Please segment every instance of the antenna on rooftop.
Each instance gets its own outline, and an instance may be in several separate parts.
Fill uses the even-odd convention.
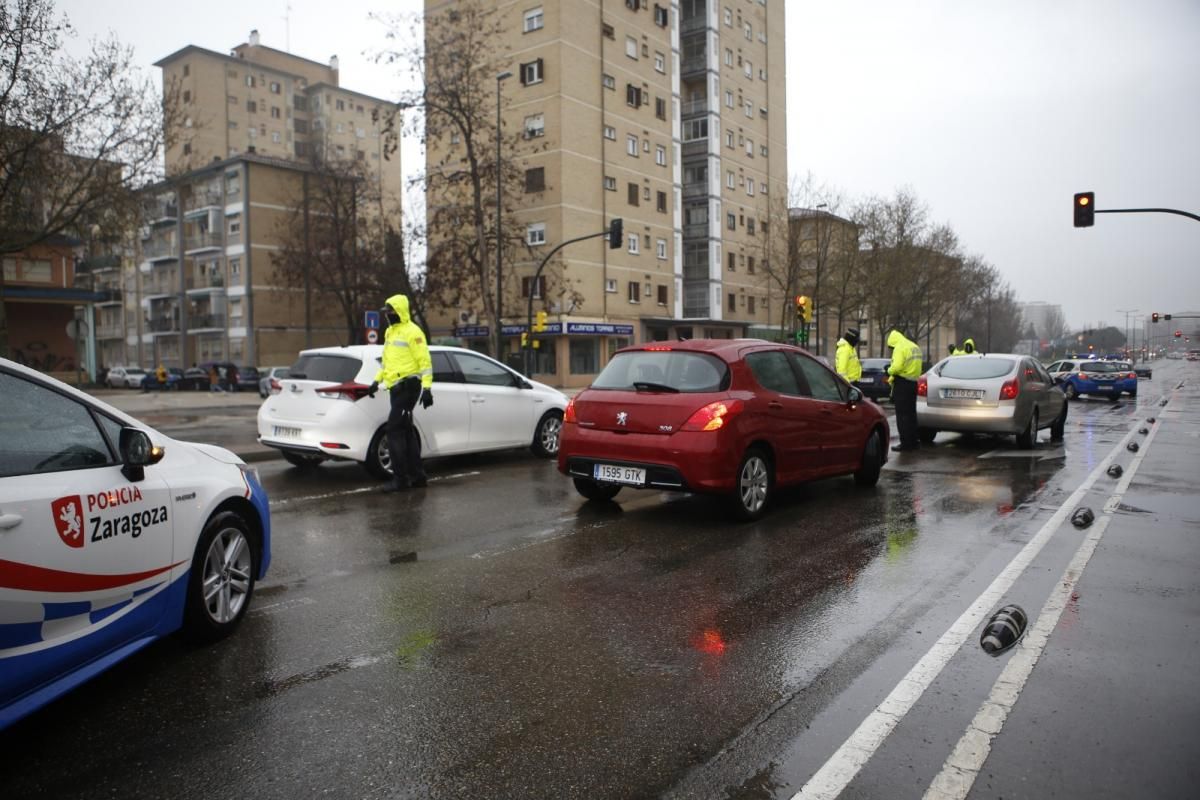
[[[285,25],[285,51],[290,52],[290,20],[292,9],[291,2],[287,2],[285,6],[285,13],[284,17]]]

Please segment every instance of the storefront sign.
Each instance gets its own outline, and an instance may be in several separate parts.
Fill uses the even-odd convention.
[[[457,327],[453,329],[453,336],[461,338],[484,338],[490,335],[490,326],[468,326],[466,327]]]
[[[583,323],[567,322],[567,333],[575,335],[605,335],[632,336],[635,328],[631,325],[626,325],[603,323]]]

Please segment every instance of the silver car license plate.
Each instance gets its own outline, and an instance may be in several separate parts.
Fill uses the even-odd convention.
[[[859,379],[859,381],[857,382],[865,384],[874,383],[874,377],[868,376],[864,376]]]
[[[299,438],[301,434],[301,428],[278,426],[273,426],[274,436],[278,438]]]
[[[643,486],[645,482],[645,469],[605,464],[595,464],[594,469],[594,478],[599,481]]]
[[[961,389],[950,388],[943,390],[942,398],[949,399],[982,399],[984,395],[983,390]]]

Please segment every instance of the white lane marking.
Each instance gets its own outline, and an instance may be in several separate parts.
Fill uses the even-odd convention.
[[[913,706],[977,626],[1033,560],[1137,430],[1132,427],[1128,432],[993,581],[950,627],[876,708],[794,796],[793,800],[831,799],[838,796],[854,778],[900,721]]]
[[[962,800],[970,791],[990,752],[992,741],[1000,732],[1069,601],[1080,578],[1157,433],[1160,423],[1156,422],[1105,506],[1103,513],[1077,550],[1055,589],[1045,603],[1034,625],[1023,639],[993,686],[989,695],[924,795],[924,800]]]
[[[315,604],[315,599],[305,597],[303,598],[294,598],[265,605],[260,605],[256,606],[249,611],[249,615],[253,616],[262,615],[269,615],[278,613],[302,606]]]
[[[365,493],[378,492],[380,486],[368,486],[315,495],[309,495],[270,501],[270,508],[311,501],[328,499]],[[437,476],[429,478],[430,483],[480,475],[481,471],[469,471],[471,472],[458,473],[442,476]]]

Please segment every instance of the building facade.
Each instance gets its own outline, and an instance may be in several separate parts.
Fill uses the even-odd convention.
[[[586,386],[618,347],[637,342],[675,338],[735,337],[775,322],[763,262],[771,254],[769,217],[787,191],[783,0],[689,0],[682,2],[544,0],[528,4],[500,4],[501,34],[495,43],[495,65],[515,76],[499,85],[504,126],[521,131],[527,145],[517,154],[526,177],[516,212],[533,255],[511,263],[515,275],[503,304],[504,358],[516,352],[529,297],[549,315],[534,369],[539,378],[561,386]],[[543,255],[562,242],[603,231],[614,218],[623,219],[624,237],[618,250],[601,237],[564,248],[557,283],[570,289],[570,295],[540,296],[547,283],[530,281]],[[494,321],[459,317],[455,308],[431,316],[434,338],[448,337],[484,349]],[[445,15],[469,1],[426,0],[426,16]],[[428,165],[440,164],[453,142],[428,141]]]

